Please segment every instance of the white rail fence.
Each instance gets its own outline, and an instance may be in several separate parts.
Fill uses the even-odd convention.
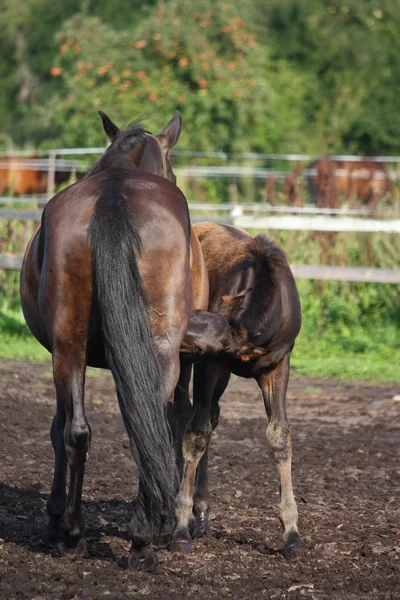
[[[370,233],[374,232],[395,233],[400,233],[400,218],[394,219],[382,219],[356,218],[349,216],[338,216],[346,214],[346,210],[340,211],[327,208],[328,212],[322,212],[324,209],[315,210],[310,214],[268,215],[270,208],[246,205],[201,204],[189,202],[192,223],[207,221],[232,225],[244,229],[259,230],[264,231],[277,230],[317,231],[340,232],[357,232]],[[10,220],[14,219],[21,220],[30,220],[40,222],[42,211],[35,208],[30,209],[0,208],[0,219]],[[300,209],[293,209],[289,207],[270,207],[276,212],[300,212]],[[27,200],[23,203],[28,204]],[[307,211],[307,207],[303,208]]]
[[[210,204],[189,202],[192,222],[209,221],[234,225],[243,229],[268,231],[273,230],[320,231],[339,232],[371,232],[400,233],[400,213],[393,210],[383,210],[375,214],[383,218],[370,218],[367,208],[352,209],[344,207],[338,209],[320,208],[313,206],[292,207],[284,206],[269,206],[265,204],[242,205],[232,204]],[[104,153],[104,147],[95,148],[58,149],[50,151],[17,151],[0,156],[0,169],[8,168],[13,157],[13,168],[47,171],[48,175],[47,193],[39,196],[14,197],[10,196],[0,197],[0,219],[10,219],[40,221],[42,211],[37,209],[37,205],[42,206],[52,194],[54,186],[54,175],[56,171],[71,172],[82,170],[82,163],[78,160],[59,157],[72,156],[76,157]],[[325,265],[291,265],[295,276],[301,278],[349,281],[364,281],[400,284],[400,270],[323,266]],[[283,179],[290,171],[256,167],[223,166],[190,166],[173,168],[178,178],[203,177],[218,177],[239,178],[244,177],[265,178],[268,174]],[[252,160],[309,161],[316,157],[300,154],[271,154],[174,151],[175,156],[209,158],[217,158],[226,161],[231,159]],[[376,162],[400,165],[400,157],[387,156],[383,157],[361,157],[350,155],[336,155],[329,158],[354,162],[367,158]],[[22,256],[10,256],[2,254],[0,258],[0,269],[20,269]],[[399,179],[400,172],[397,168],[388,171],[390,179]],[[314,169],[305,169],[303,174],[315,174]],[[366,174],[360,173],[357,177],[364,178]],[[21,209],[13,208],[21,204]],[[339,168],[336,174],[342,174]]]

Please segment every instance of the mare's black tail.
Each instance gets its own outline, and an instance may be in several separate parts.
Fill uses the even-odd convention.
[[[173,474],[171,474],[171,438],[167,423],[162,391],[163,385],[162,371],[157,358],[148,323],[147,301],[135,254],[139,255],[141,251],[141,239],[131,210],[116,184],[109,182],[107,190],[98,198],[89,228],[89,234],[93,258],[93,265],[98,302],[100,307],[106,358],[116,384],[119,405],[127,431],[136,448],[140,466],[143,497],[139,499],[148,518],[154,522],[169,512],[172,504]]]

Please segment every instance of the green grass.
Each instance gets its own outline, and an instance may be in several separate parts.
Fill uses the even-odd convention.
[[[313,326],[315,319],[310,316],[307,301],[303,298],[304,311],[303,328],[297,340],[292,357],[292,373],[296,375],[305,375],[313,377],[326,378],[330,377],[342,380],[381,382],[400,382],[400,349],[398,341],[400,338],[398,329],[389,323],[385,326],[372,325],[372,331],[358,325],[344,327],[340,321],[336,326],[327,327],[323,333]],[[26,360],[38,362],[49,360],[50,355],[33,337],[26,326],[20,308],[4,308],[0,315],[0,358]],[[95,378],[98,374],[98,370],[90,369],[88,375]],[[300,291],[304,293],[304,288],[300,285]]]
[[[306,340],[306,333],[300,333],[291,359],[292,375],[304,375],[321,378],[334,378],[346,381],[400,382],[400,349],[392,348],[372,348],[363,352],[347,351],[343,350],[340,344],[336,346],[330,343],[326,337],[321,337],[313,340]]]
[[[27,328],[21,310],[14,308],[3,307],[0,316],[0,358],[28,360],[37,362],[48,361],[50,357],[48,351],[39,344]]]

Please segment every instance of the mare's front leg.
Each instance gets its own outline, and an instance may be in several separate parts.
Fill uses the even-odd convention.
[[[207,448],[211,437],[210,409],[219,371],[208,370],[205,362],[196,365],[194,376],[193,411],[192,417],[185,429],[182,444],[182,449],[184,464],[179,492],[176,499],[174,511],[175,521],[175,529],[170,547],[174,551],[187,553],[191,552],[191,540],[189,532],[189,523],[193,510],[193,490],[195,482],[196,470],[200,460]]]
[[[193,537],[202,537],[206,535],[211,535],[214,533],[209,522],[209,513],[211,502],[211,496],[209,491],[208,478],[208,463],[209,451],[211,439],[198,465],[196,483],[193,498],[194,528],[193,533]],[[211,405],[210,416],[211,428],[213,433],[218,425],[220,412],[219,401],[223,394],[229,382],[230,376],[230,372],[225,372],[219,378],[216,384]],[[209,368],[213,369],[218,368],[215,363],[211,363]]]
[[[291,558],[304,545],[299,535],[297,526],[298,518],[298,511],[293,492],[291,471],[292,451],[291,433],[286,412],[286,394],[290,369],[290,356],[289,352],[273,370],[258,377],[257,382],[262,391],[268,419],[266,435],[270,453],[277,466],[279,481],[280,500],[279,515],[284,531],[283,553],[286,558]]]

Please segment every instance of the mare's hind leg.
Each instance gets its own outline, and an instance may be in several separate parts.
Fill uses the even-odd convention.
[[[61,527],[61,523],[66,507],[66,487],[67,459],[64,440],[64,431],[66,420],[66,415],[62,400],[58,395],[57,397],[57,412],[53,420],[50,432],[51,441],[53,446],[55,458],[52,489],[47,502],[47,511],[49,518],[48,526],[44,541],[45,544],[53,545],[60,541],[62,532]]]
[[[280,500],[279,515],[284,531],[283,555],[287,558],[293,557],[303,545],[297,529],[298,513],[293,491],[291,471],[292,449],[291,434],[286,412],[286,393],[290,369],[289,352],[282,360],[275,369],[258,377],[257,382],[262,391],[268,419],[266,435],[271,455],[277,466],[279,480]]]
[[[182,448],[184,463],[183,472],[179,492],[175,504],[174,512],[176,524],[171,546],[172,550],[187,553],[191,551],[191,540],[189,532],[189,523],[193,510],[193,491],[197,467],[199,462],[208,446],[211,434],[210,410],[216,383],[219,376],[218,368],[208,370],[206,364],[200,364],[195,366],[194,381],[193,410],[192,418],[185,428],[182,444]]]
[[[52,436],[56,449],[55,471],[52,491],[49,498],[48,507],[50,517],[49,528],[49,534],[57,525],[60,534],[58,547],[61,553],[73,553],[79,556],[86,554],[86,543],[84,539],[84,520],[81,507],[82,487],[86,461],[88,456],[91,437],[91,432],[84,410],[84,382],[86,363],[86,343],[80,339],[66,345],[56,343],[53,353],[53,371],[57,397],[56,429],[53,428]],[[65,501],[63,503],[65,480],[65,456],[68,461],[70,469],[70,483],[66,509],[63,515],[60,529],[60,513]],[[61,432],[63,428],[64,452],[61,447]],[[61,405],[65,411],[63,416]],[[66,423],[62,428],[64,418]]]
[[[209,443],[207,448],[198,465],[196,483],[193,499],[194,524],[193,537],[201,537],[205,535],[212,535],[213,531],[209,522],[209,511],[211,503],[211,498],[208,485],[208,467]],[[220,412],[219,401],[229,383],[230,373],[226,372],[217,381],[214,392],[211,406],[210,417],[212,434],[218,425]]]

